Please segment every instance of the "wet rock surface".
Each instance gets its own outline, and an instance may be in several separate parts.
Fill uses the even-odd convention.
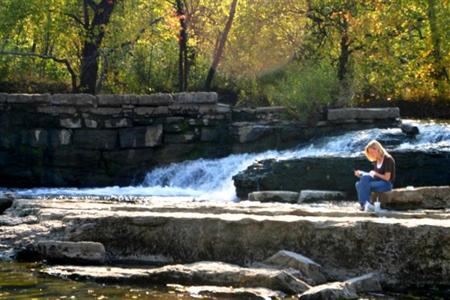
[[[196,268],[198,272],[211,276],[211,280],[197,281],[198,275],[180,275],[187,284],[221,285],[214,281],[219,265],[202,269],[197,261],[214,261],[230,272],[222,272],[229,284],[237,287],[248,286],[257,287],[259,283],[246,285],[242,282],[255,282],[249,279],[236,280],[257,267],[245,267],[257,262],[263,262],[281,250],[301,255],[319,264],[327,281],[343,282],[351,278],[372,272],[380,273],[380,279],[385,287],[406,288],[424,286],[449,286],[450,262],[450,223],[449,212],[445,210],[428,210],[409,212],[386,211],[381,215],[359,212],[356,203],[322,204],[315,205],[247,202],[234,203],[198,202],[178,199],[174,201],[155,197],[151,198],[136,198],[129,202],[108,200],[99,198],[87,199],[73,198],[15,199],[13,206],[0,216],[0,256],[14,256],[18,250],[31,245],[38,245],[48,241],[101,243],[105,250],[105,264],[123,263],[131,260],[141,265],[150,264],[170,264],[161,268],[147,268],[166,270],[153,278],[167,278],[166,283],[175,278],[169,266],[175,264],[181,270]],[[293,288],[275,286],[287,280],[291,285],[301,281],[301,268],[288,263],[282,267],[264,267],[264,287],[295,293]],[[58,270],[90,279],[100,273],[99,278],[117,278],[117,274],[109,273],[113,267],[106,266],[97,268],[60,266]],[[149,271],[135,270],[138,274],[130,273],[130,268],[123,268],[123,278],[147,278]],[[319,281],[309,283],[318,285]]]

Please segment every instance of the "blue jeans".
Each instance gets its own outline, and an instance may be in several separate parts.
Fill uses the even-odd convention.
[[[386,192],[392,190],[392,182],[374,178],[369,175],[360,176],[360,180],[355,184],[357,192],[358,198],[359,203],[363,206],[370,200],[371,192]]]

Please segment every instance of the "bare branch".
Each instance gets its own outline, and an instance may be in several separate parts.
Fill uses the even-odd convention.
[[[85,27],[85,23],[79,19],[76,15],[69,13],[67,13],[63,14],[71,18],[76,21],[76,22],[84,27]]]
[[[77,89],[77,81],[76,74],[71,66],[69,61],[66,59],[59,58],[51,55],[45,54],[41,54],[28,52],[6,51],[0,51],[0,55],[9,55],[18,56],[31,57],[35,57],[43,59],[49,59],[55,61],[55,62],[64,64],[66,67],[71,76],[72,82],[72,90],[74,93]]]

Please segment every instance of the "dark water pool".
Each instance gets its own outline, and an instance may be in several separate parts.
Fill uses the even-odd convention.
[[[159,299],[170,300],[179,299],[192,300],[201,298],[204,299],[233,299],[237,300],[258,299],[253,296],[235,295],[207,295],[203,296],[177,292],[172,289],[161,286],[149,286],[145,287],[141,286],[106,284],[100,284],[92,282],[82,282],[57,278],[40,273],[41,264],[31,263],[4,262],[0,261],[0,300],[10,300],[51,299],[95,299],[99,300],[106,299]],[[428,289],[426,290],[419,290],[403,293],[369,294],[359,299],[390,299],[413,300],[431,299],[436,300],[445,300],[450,299],[450,290],[438,290]],[[282,298],[286,300],[297,299],[294,297]]]

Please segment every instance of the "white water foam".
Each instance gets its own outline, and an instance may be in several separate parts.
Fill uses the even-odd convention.
[[[293,149],[282,151],[267,151],[260,153],[234,154],[220,159],[201,159],[176,163],[150,171],[146,176],[144,181],[138,186],[93,188],[40,188],[14,191],[23,196],[55,195],[86,196],[90,195],[101,196],[121,195],[126,196],[155,196],[178,197],[200,200],[209,200],[228,201],[236,199],[235,190],[232,177],[257,161],[271,158],[280,160],[295,158],[321,156],[354,156],[361,155],[364,147],[370,140],[375,139],[379,140],[390,150],[394,149],[411,150],[424,150],[437,149],[450,152],[450,125],[431,122],[419,122],[410,120],[407,122],[419,127],[420,133],[416,138],[409,138],[405,140],[405,136],[399,128],[381,129],[373,129],[354,131],[339,135],[317,139]]]

